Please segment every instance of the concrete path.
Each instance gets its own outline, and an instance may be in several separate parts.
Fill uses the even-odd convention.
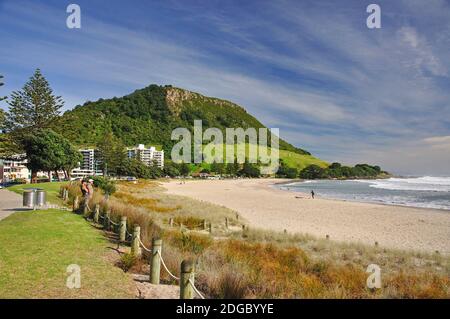
[[[0,189],[0,220],[1,220],[14,213],[23,210],[22,207],[22,197],[19,195],[15,193],[5,189]]]

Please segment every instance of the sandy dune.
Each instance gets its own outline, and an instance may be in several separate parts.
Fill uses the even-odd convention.
[[[442,253],[450,254],[450,212],[446,211],[433,210],[331,200],[317,198],[313,200],[308,196],[295,192],[283,191],[270,187],[281,180],[269,179],[255,179],[253,180],[209,180],[189,181],[181,185],[179,181],[173,181],[162,184],[170,194],[183,195],[225,206],[239,212],[249,223],[253,227],[281,231],[285,229],[289,232],[307,233],[323,238],[328,234],[333,240],[360,242],[373,245],[376,240],[382,247],[419,250],[431,252],[438,250]]]

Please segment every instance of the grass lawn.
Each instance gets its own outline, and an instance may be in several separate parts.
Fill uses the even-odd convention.
[[[58,197],[59,195],[60,186],[69,183],[67,182],[46,182],[48,183],[28,184],[21,184],[15,185],[8,187],[9,190],[15,192],[19,194],[22,194],[24,189],[29,188],[41,188],[47,191],[47,201],[56,204],[61,204],[62,202],[60,198]]]
[[[69,212],[54,210],[32,211],[18,212],[8,217],[0,222],[0,298],[134,298],[134,285],[131,277],[113,265],[117,253],[109,248],[116,246],[108,242],[101,231],[95,229],[80,216]],[[66,281],[69,274],[65,271],[70,264],[78,264],[81,268],[81,289],[70,289],[66,287]],[[39,184],[45,187],[52,193],[54,189],[59,189],[59,183],[49,183],[49,185]],[[15,191],[20,192],[20,188],[14,185]]]

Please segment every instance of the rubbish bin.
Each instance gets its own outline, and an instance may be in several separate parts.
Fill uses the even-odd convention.
[[[32,208],[45,206],[46,202],[46,194],[45,190],[38,188],[25,188],[23,194],[23,206],[26,207]]]
[[[46,202],[46,194],[45,190],[41,189],[37,189],[36,192],[36,206],[40,207],[45,206]]]
[[[36,197],[37,197],[35,189],[25,189],[23,192],[23,206],[25,207],[34,208],[36,203]]]

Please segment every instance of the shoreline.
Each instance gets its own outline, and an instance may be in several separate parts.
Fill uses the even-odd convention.
[[[363,203],[393,207],[402,207],[416,209],[421,209],[439,212],[445,212],[450,213],[450,209],[441,208],[427,207],[412,206],[406,205],[396,204],[381,202],[369,201],[355,200],[338,198],[324,197],[320,195],[315,197],[325,200],[338,201],[354,203]],[[309,197],[309,193],[299,191],[295,191],[284,189],[279,189],[274,187],[278,186],[289,185],[295,183],[300,183],[306,180],[299,180],[295,179],[290,182],[284,182],[276,183],[269,185],[275,189],[283,191],[301,194]]]
[[[273,186],[294,182],[298,180],[264,179],[239,179],[235,180],[192,180],[180,185],[176,180],[161,183],[169,194],[185,196],[224,206],[236,211],[249,222],[250,227],[276,231],[309,234],[321,239],[328,235],[333,240],[349,243],[360,243],[372,245],[377,241],[381,247],[429,252],[439,251],[444,254],[450,254],[450,216],[447,210],[392,205],[380,203],[373,203],[339,200],[323,198],[309,199],[309,195],[301,192],[280,189]]]

